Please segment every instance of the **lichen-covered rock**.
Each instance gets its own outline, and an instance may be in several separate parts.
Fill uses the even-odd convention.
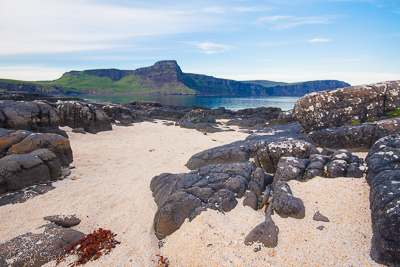
[[[312,154],[318,154],[319,152],[313,144],[300,140],[288,140],[286,141],[269,143],[266,147],[261,148],[258,152],[257,157],[262,166],[267,173],[276,173],[278,163],[281,157],[294,157],[302,159],[307,159]]]
[[[291,217],[298,219],[301,219],[305,217],[305,208],[302,200],[293,196],[292,192],[289,185],[284,181],[277,181],[274,187],[274,193],[273,210],[279,215],[284,218]]]
[[[354,86],[327,91],[317,92],[305,95],[295,103],[294,113],[299,121],[307,132],[322,130],[328,128],[338,127],[351,124],[353,121],[364,122],[370,118],[379,118],[386,115],[390,111],[400,108],[400,81],[385,82],[367,85]]]
[[[186,218],[193,218],[197,215],[192,215],[198,207],[204,207],[205,205],[212,204],[227,212],[234,208],[237,204],[236,197],[241,199],[249,188],[249,183],[255,183],[257,186],[265,184],[265,174],[262,169],[254,167],[248,164],[240,163],[235,164],[213,165],[204,167],[188,173],[174,174],[165,173],[154,177],[149,185],[158,208],[153,225],[155,231],[160,238],[167,236],[178,229]]]
[[[15,144],[19,143],[20,142],[28,136],[32,134],[32,132],[22,130],[14,131],[16,130],[11,130],[0,128],[0,157],[2,157],[6,156],[8,149]]]
[[[92,133],[96,133],[100,131],[105,131],[112,130],[111,122],[103,110],[99,109],[94,105],[83,102],[77,101],[59,101],[55,104],[60,118],[60,125],[64,126],[68,126],[72,128],[84,128],[86,132]]]
[[[400,258],[400,134],[393,134],[377,141],[371,148],[366,159],[368,169],[366,178],[371,187],[370,194],[371,217],[373,233],[371,251],[371,258],[380,263],[390,266],[399,266]]]
[[[66,250],[74,243],[85,237],[85,234],[81,232],[71,229],[66,229],[53,224],[44,225],[44,232],[40,234],[27,233],[14,238],[4,243],[0,244],[0,257],[2,257],[6,260],[12,260],[13,262],[11,266],[21,266],[38,267],[43,265],[64,255]]]
[[[54,153],[57,157],[59,161],[62,166],[67,166],[72,163],[73,159],[72,151],[70,145],[70,141],[66,138],[57,134],[45,133],[47,134],[35,133],[29,135],[19,142],[11,146],[7,151],[7,155],[16,154],[27,154],[34,151],[38,149],[44,148],[49,150]]]

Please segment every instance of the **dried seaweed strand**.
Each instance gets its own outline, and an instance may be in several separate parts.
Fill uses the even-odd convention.
[[[117,235],[108,230],[104,230],[100,227],[99,230],[87,235],[80,240],[72,244],[68,250],[67,250],[65,255],[57,259],[56,263],[57,265],[64,260],[66,255],[71,254],[79,255],[77,260],[69,265],[70,267],[79,265],[84,264],[89,261],[98,259],[102,254],[107,255],[116,245],[121,243],[113,238]]]

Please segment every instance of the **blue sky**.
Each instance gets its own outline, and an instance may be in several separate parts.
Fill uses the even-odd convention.
[[[288,82],[329,79],[343,80],[353,85],[400,79],[400,0],[394,0],[243,0],[166,1],[156,0],[139,1],[117,0],[71,0],[67,1],[51,0],[0,0],[0,78],[31,80],[51,80],[59,78],[66,71],[102,68],[133,69],[149,66],[160,60],[176,60],[184,72],[210,75],[215,77],[239,80],[268,80]]]

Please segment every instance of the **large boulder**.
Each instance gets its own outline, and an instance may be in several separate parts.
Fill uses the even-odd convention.
[[[377,141],[371,148],[366,159],[368,169],[366,178],[371,187],[370,194],[371,217],[373,234],[371,250],[370,254],[372,259],[380,263],[390,266],[399,266],[400,258],[400,164],[400,134],[393,134]]]
[[[2,256],[5,260],[9,260],[13,262],[10,266],[21,266],[38,267],[43,265],[50,261],[55,260],[64,255],[66,250],[74,243],[85,237],[84,233],[71,229],[66,229],[54,224],[48,224],[44,226],[44,232],[39,234],[27,233],[16,237],[4,243],[0,244],[0,264]],[[0,266],[9,266],[7,265],[0,265]]]
[[[59,161],[62,166],[68,166],[73,160],[73,156],[72,151],[70,145],[70,141],[66,138],[57,134],[47,133],[44,134],[40,133],[34,133],[27,136],[21,141],[12,145],[7,151],[7,155],[16,154],[27,154],[36,150],[44,148],[49,150],[54,153],[57,157]]]
[[[0,159],[0,194],[21,189],[32,185],[57,180],[61,174],[61,166],[56,156],[51,151],[44,149],[40,149],[26,155],[15,154],[4,157]]]
[[[211,165],[187,173],[175,174],[165,173],[154,177],[149,185],[158,208],[154,220],[153,227],[158,237],[161,238],[171,234],[179,228],[186,218],[195,217],[195,212],[197,208],[211,204],[217,208],[227,212],[234,208],[237,204],[236,197],[240,198],[244,196],[251,183],[265,185],[265,174],[261,168],[256,168],[247,164],[242,163],[238,164]]]
[[[379,118],[396,109],[400,108],[400,81],[385,82],[367,85],[354,86],[327,91],[318,92],[305,95],[295,103],[294,113],[299,121],[307,132],[318,131],[329,128],[345,126],[350,125],[354,122],[364,122],[370,119]]]
[[[59,115],[60,119],[60,125],[64,126],[68,126],[72,128],[84,128],[86,132],[92,133],[96,133],[100,131],[105,131],[112,130],[112,126],[110,120],[104,112],[103,110],[99,109],[94,105],[79,101],[58,101],[55,105]]]
[[[101,108],[104,113],[105,113],[112,122],[120,123],[122,125],[126,126],[130,125],[134,122],[139,121],[137,114],[134,110],[128,108],[121,105],[105,105],[101,106]]]

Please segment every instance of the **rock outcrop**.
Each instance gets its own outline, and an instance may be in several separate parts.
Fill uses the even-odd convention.
[[[84,128],[86,132],[92,133],[94,134],[100,131],[105,131],[112,130],[111,122],[105,113],[101,109],[97,109],[94,105],[79,101],[59,101],[55,104],[60,120],[60,125],[64,126],[68,126],[72,128]]]
[[[399,266],[400,260],[400,134],[395,134],[379,139],[371,148],[366,159],[368,167],[366,178],[371,187],[370,194],[370,201],[373,236],[370,255],[376,262],[390,266]]]
[[[66,229],[54,224],[48,224],[43,226],[44,229],[43,233],[38,234],[28,233],[18,236],[4,243],[0,244],[0,266],[22,266],[39,267],[64,255],[66,250],[74,243],[85,237],[84,233],[71,229]],[[4,260],[8,260],[14,262],[10,265],[7,265]],[[4,262],[1,262],[1,258],[3,258]]]
[[[17,130],[21,130],[40,131],[43,127],[58,128],[60,124],[60,120],[57,111],[47,103],[36,100],[31,102],[19,101],[5,100],[0,102],[0,128],[12,129]]]
[[[299,99],[296,103],[294,109],[294,113],[304,128],[308,132],[317,131],[329,128],[345,126],[350,125],[354,122],[365,122],[369,120],[383,117],[389,112],[394,110],[400,108],[400,81],[385,82],[367,85],[353,86],[334,90],[308,94]]]
[[[234,208],[237,203],[236,198],[241,198],[249,188],[250,182],[259,185],[252,188],[260,188],[255,191],[263,191],[265,186],[265,174],[262,169],[253,167],[249,164],[236,164],[214,165],[204,167],[186,174],[173,174],[165,173],[154,177],[151,182],[150,187],[158,207],[154,220],[153,227],[158,237],[161,238],[171,234],[181,226],[185,219],[190,217],[196,211],[196,214],[200,211],[197,209],[207,205],[217,206],[213,209],[220,209],[227,212]],[[255,194],[260,194],[260,192],[255,192]]]
[[[312,140],[308,138],[305,134],[301,132],[302,127],[297,123],[289,125],[265,128],[256,132],[255,134],[251,135],[244,141],[240,141],[206,150],[198,153],[191,157],[186,165],[188,168],[193,170],[204,166],[216,164],[225,164],[239,162],[248,162],[250,158],[254,158],[258,155],[258,151],[268,145],[269,143],[287,141],[289,137],[293,142],[297,140],[303,140],[312,143]],[[255,159],[256,164],[260,161]]]

